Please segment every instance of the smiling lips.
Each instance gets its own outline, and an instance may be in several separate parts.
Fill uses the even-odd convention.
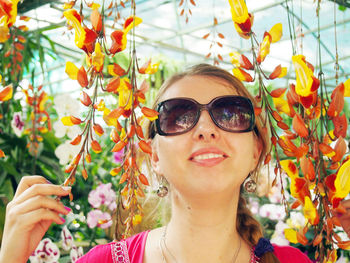
[[[192,153],[188,160],[197,164],[201,166],[211,167],[216,165],[220,163],[228,157],[228,155],[222,151],[216,148],[204,148],[199,150]]]

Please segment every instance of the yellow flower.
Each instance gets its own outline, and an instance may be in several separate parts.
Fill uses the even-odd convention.
[[[75,43],[77,47],[82,48],[84,44],[86,36],[86,33],[84,29],[81,24],[81,18],[77,11],[74,9],[69,9],[71,10],[64,11],[63,14],[67,19],[68,20],[68,24],[74,28],[75,30]]]
[[[347,161],[342,164],[337,173],[336,178],[334,182],[335,190],[336,188],[335,197],[341,198],[344,198],[349,194],[350,190],[350,157]]]
[[[284,229],[284,233],[287,240],[292,243],[298,243],[297,237],[297,233],[294,229],[288,228],[290,229]]]
[[[136,214],[135,216],[134,214],[132,221],[133,225],[135,225],[140,224],[142,220],[142,216],[138,214]]]
[[[65,71],[72,80],[76,80],[77,78],[78,72],[79,70],[77,66],[73,63],[69,61],[67,61],[66,64]]]
[[[8,17],[4,16],[0,19],[0,43],[3,43],[7,41],[9,37],[9,29],[7,23],[7,18]]]
[[[303,211],[305,218],[307,218],[310,224],[314,225],[318,224],[319,220],[318,214],[316,209],[314,206],[314,205],[311,200],[308,196],[305,196],[305,201]]]
[[[132,90],[131,90],[127,88],[118,88],[119,94],[119,106],[123,107],[126,110],[130,109],[132,105],[133,98],[132,94]]]
[[[347,79],[344,83],[344,97],[350,97],[350,79]]]
[[[248,10],[244,0],[229,0],[229,3],[231,7],[232,20],[236,23],[240,24],[246,22],[246,21],[249,17],[248,12]]]
[[[305,61],[305,57],[302,55],[295,55],[292,57],[292,61],[295,68],[296,75],[296,79],[297,83],[296,82],[295,92],[299,95],[305,97],[309,96],[312,92],[311,90],[313,82],[313,77],[312,79],[313,74],[312,70],[308,67]]]
[[[283,95],[281,97],[277,98],[273,97],[273,102],[275,106],[275,107],[279,113],[287,113],[285,114],[290,115],[290,108],[288,104],[288,101],[283,98],[282,99]]]
[[[287,174],[291,179],[295,179],[295,178],[299,177],[298,172],[299,174],[297,166],[295,165],[293,161],[289,160],[282,160],[280,163],[282,168]]]
[[[101,72],[103,68],[104,62],[104,57],[105,57],[104,53],[101,52],[101,47],[99,43],[96,43],[95,48],[95,50],[93,54],[92,55],[92,64],[97,72]]]
[[[160,63],[159,62],[152,64],[150,63],[146,69],[145,72],[147,74],[153,74],[157,72],[158,70],[159,65]]]
[[[282,33],[283,28],[282,30],[282,24],[280,23],[275,24],[270,30],[269,33],[271,35],[272,39],[272,43],[274,43],[280,40],[282,36],[283,32]]]

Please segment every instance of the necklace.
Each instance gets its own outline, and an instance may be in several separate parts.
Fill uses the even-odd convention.
[[[176,257],[174,256],[168,248],[166,244],[166,238],[167,230],[167,226],[166,226],[162,235],[159,241],[159,248],[161,252],[162,258],[163,263],[167,263],[164,252],[162,244],[164,245],[165,249],[165,250],[171,257],[173,262],[177,263]],[[234,263],[236,262],[237,258],[238,255],[241,247],[241,238],[239,238],[239,246],[234,255],[231,262]]]

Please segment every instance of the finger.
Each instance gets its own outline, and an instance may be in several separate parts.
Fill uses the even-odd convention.
[[[49,209],[61,214],[67,215],[71,210],[70,208],[66,207],[60,202],[48,197],[39,195],[28,199],[12,208],[11,214],[14,216],[31,212],[32,211],[37,210],[41,208]]]
[[[18,204],[23,202],[33,197],[38,195],[47,196],[53,195],[58,196],[64,196],[69,194],[71,190],[71,187],[66,187],[50,184],[35,184],[28,188],[20,195],[15,199],[13,200],[14,204]]]
[[[34,175],[32,176],[23,176],[21,179],[16,191],[14,198],[15,198],[21,194],[27,189],[33,185],[36,184],[46,184],[50,182],[44,178],[45,177]]]
[[[42,208],[35,210],[20,216],[20,219],[24,225],[24,226],[28,226],[32,227],[42,221],[52,221],[56,223],[57,224],[62,224],[66,221],[61,217],[60,218],[59,214],[51,210],[43,208]]]

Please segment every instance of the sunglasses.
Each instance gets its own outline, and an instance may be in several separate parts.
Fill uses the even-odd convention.
[[[156,132],[160,135],[166,136],[183,134],[191,130],[197,123],[200,117],[201,111],[205,109],[208,111],[215,125],[225,131],[236,133],[240,133],[252,131],[255,126],[255,121],[254,108],[252,103],[248,98],[240,96],[230,95],[228,96],[221,96],[215,98],[207,104],[201,104],[194,100],[189,98],[175,98],[163,101],[158,104],[157,111],[159,112],[158,119],[156,119]]]

